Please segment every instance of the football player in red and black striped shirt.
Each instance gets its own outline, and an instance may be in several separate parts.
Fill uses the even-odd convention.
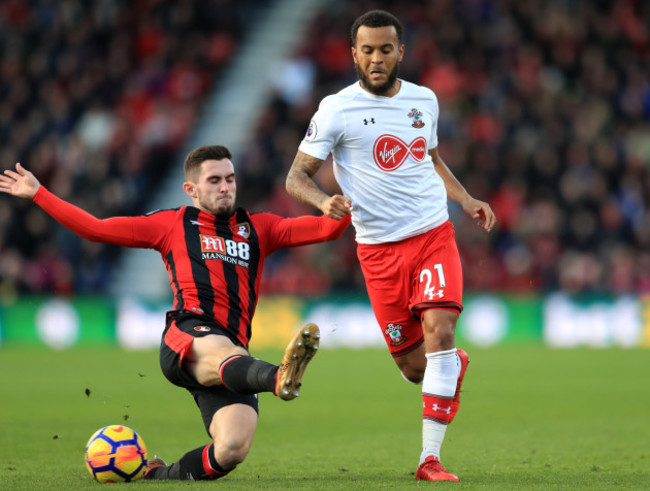
[[[297,396],[304,370],[318,347],[319,331],[314,324],[305,325],[292,339],[279,366],[251,357],[247,349],[251,334],[251,324],[258,298],[259,285],[265,257],[278,249],[338,239],[351,221],[349,215],[339,220],[310,216],[285,218],[269,213],[251,213],[241,208],[235,208],[236,182],[231,153],[226,147],[214,145],[195,148],[186,158],[184,190],[192,200],[192,206],[156,211],[140,216],[99,219],[54,195],[41,185],[34,175],[19,165],[0,176],[0,192],[31,199],[61,224],[85,239],[123,246],[155,249],[160,253],[168,271],[174,298],[173,310],[168,312],[161,344],[160,357],[162,371],[171,382],[190,391],[200,409],[205,427],[214,442],[188,452],[175,463],[167,465],[160,459],[151,460],[144,477],[156,479],[214,479],[224,476],[244,460],[250,448],[258,420],[257,392],[270,392],[287,401]],[[342,205],[349,207],[349,199],[341,197]]]

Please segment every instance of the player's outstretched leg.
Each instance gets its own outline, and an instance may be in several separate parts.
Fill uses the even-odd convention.
[[[286,348],[282,362],[279,367],[276,376],[276,382],[275,395],[285,400],[290,400],[299,396],[299,391],[303,374],[308,363],[312,359],[319,347],[320,332],[318,326],[312,323],[309,323],[302,327],[294,336]]]

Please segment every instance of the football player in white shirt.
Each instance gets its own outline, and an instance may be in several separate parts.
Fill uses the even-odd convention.
[[[335,94],[324,98],[311,122],[287,177],[286,190],[298,200],[319,209],[327,216],[337,219],[351,213],[358,244],[358,255],[372,306],[390,351],[404,378],[413,383],[422,383],[423,413],[423,447],[415,479],[457,481],[458,477],[446,471],[440,463],[440,449],[447,426],[453,419],[458,408],[460,388],[469,360],[467,353],[455,347],[455,327],[462,308],[462,271],[453,228],[448,216],[447,197],[459,203],[465,212],[489,233],[497,221],[489,205],[470,196],[438,155],[437,124],[440,108],[432,90],[398,79],[398,68],[404,54],[401,23],[389,12],[374,10],[363,15],[354,22],[351,30],[352,54],[359,81]],[[343,194],[330,196],[317,187],[313,177],[331,152],[333,159],[334,173]]]

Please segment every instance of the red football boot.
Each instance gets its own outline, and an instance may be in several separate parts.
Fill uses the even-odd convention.
[[[459,481],[458,477],[446,471],[440,462],[439,458],[434,456],[428,456],[422,464],[418,468],[415,475],[415,480],[434,481]]]

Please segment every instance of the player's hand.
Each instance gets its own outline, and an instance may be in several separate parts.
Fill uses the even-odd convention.
[[[345,196],[339,195],[334,195],[329,197],[322,203],[320,208],[324,215],[332,219],[341,220],[345,216],[351,213],[351,200]]]
[[[4,175],[0,175],[0,192],[23,198],[31,199],[36,193],[40,186],[39,182],[33,174],[22,167],[20,163],[16,163],[16,171],[11,170],[9,169],[4,171]]]
[[[470,197],[464,201],[462,206],[465,212],[475,220],[477,221],[478,225],[488,232],[490,232],[496,223],[496,217],[490,206],[485,202]]]

